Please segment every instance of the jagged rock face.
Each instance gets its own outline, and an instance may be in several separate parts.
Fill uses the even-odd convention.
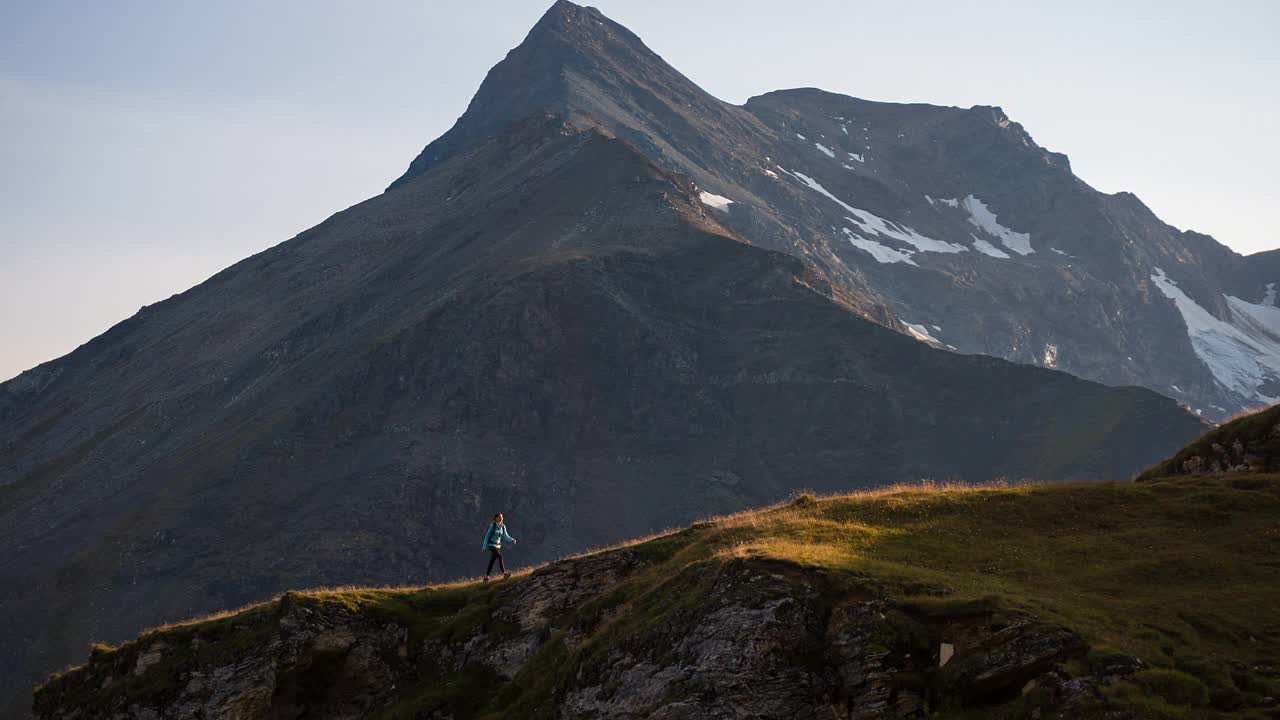
[[[690,182],[656,167],[626,143],[539,115],[415,178],[132,318],[74,353],[0,388],[0,431],[9,441],[0,452],[0,542],[16,550],[1,558],[3,677],[14,695],[70,660],[90,640],[118,641],[154,624],[313,585],[423,582],[479,572],[483,560],[470,551],[489,513],[504,508],[521,543],[515,559],[541,561],[714,514],[774,501],[801,487],[832,491],[921,478],[1124,478],[1200,433],[1202,425],[1167,399],[1138,388],[1106,388],[1062,373],[939,351],[859,318],[823,277],[795,258],[749,246],[704,206]]]
[[[413,628],[370,611],[305,602],[293,595],[236,622],[219,637],[202,640],[201,633],[162,632],[95,659],[44,687],[35,700],[38,718],[50,720],[80,717],[172,719],[210,717],[259,718],[280,717],[353,718],[378,716],[469,717],[493,698],[527,692],[526,712],[569,720],[626,717],[661,719],[792,717],[898,718],[1007,703],[1035,685],[1042,688],[1039,712],[1049,718],[1095,696],[1098,687],[1141,665],[1104,677],[1086,677],[1067,687],[1059,665],[1084,655],[1087,646],[1070,631],[1023,616],[1000,616],[987,609],[922,612],[871,596],[842,596],[825,586],[824,577],[784,565],[751,561],[729,564],[713,580],[714,592],[684,605],[674,596],[660,614],[622,634],[616,624],[656,608],[627,606],[603,614],[594,609],[645,562],[628,550],[556,564],[488,593],[489,622],[443,637],[415,638]],[[955,654],[940,668],[938,649],[946,641]],[[236,635],[256,637],[256,642],[235,642]],[[674,578],[675,585],[699,578]]]
[[[1280,398],[1280,315],[1273,286],[1280,278],[1268,253],[1244,258],[1204,235],[1179,231],[1163,223],[1131,193],[1101,194],[1073,175],[1066,156],[1040,148],[1025,130],[996,107],[956,108],[871,102],[811,89],[776,91],[749,100],[742,108],[717,100],[669,65],[631,33],[595,10],[560,1],[488,76],[465,114],[449,132],[426,147],[399,182],[406,182],[474,141],[537,109],[550,109],[625,138],[659,164],[688,175],[725,210],[725,222],[755,244],[792,253],[815,265],[859,313],[936,345],[1056,368],[1108,384],[1145,386],[1187,404],[1214,420]]]

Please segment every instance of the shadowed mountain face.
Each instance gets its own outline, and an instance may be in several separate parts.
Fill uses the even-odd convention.
[[[478,531],[496,508],[509,512],[520,562],[541,560],[715,513],[775,500],[800,487],[831,491],[924,477],[984,480],[999,476],[1056,479],[1127,476],[1199,434],[1201,423],[1166,398],[1138,388],[1108,388],[1054,371],[946,352],[859,317],[878,313],[875,292],[842,280],[836,255],[810,263],[747,243],[745,227],[781,228],[779,217],[757,212],[757,226],[703,204],[698,186],[566,105],[544,114],[531,99],[528,113],[481,133],[450,132],[394,188],[133,317],[68,355],[0,385],[0,543],[10,550],[0,558],[0,676],[12,715],[29,704],[29,685],[81,654],[88,640],[118,641],[149,625],[268,596],[283,589],[327,584],[417,582],[479,572]],[[558,4],[534,33],[556,34],[580,9]],[[535,95],[543,78],[537,53],[522,64]],[[767,137],[768,125],[730,107],[747,131]],[[582,40],[577,58],[609,53]]]
[[[89,639],[120,639],[154,623],[314,584],[412,582],[479,572],[475,533],[492,509],[505,507],[520,540],[520,561],[545,559],[719,512],[774,500],[799,487],[835,490],[921,477],[985,480],[994,476],[1064,478],[1126,476],[1199,433],[1200,423],[1167,399],[1138,388],[1108,388],[1047,370],[943,352],[858,317],[836,299],[823,278],[795,258],[749,246],[720,225],[689,182],[656,167],[624,142],[538,115],[259,256],[241,262],[188,292],[152,307],[72,354],[4,386],[0,413],[5,445],[0,542],[15,549],[0,565],[5,605],[5,675],[27,682],[75,657]]]
[[[665,63],[633,34],[591,9],[560,1],[508,57],[492,69],[464,116],[415,160],[400,183],[530,111],[548,109],[623,137],[661,166],[679,171],[729,203],[724,222],[751,242],[802,257],[819,269],[860,314],[936,345],[1050,367],[1109,384],[1142,384],[1216,419],[1280,398],[1280,316],[1273,284],[1280,278],[1270,254],[1242,257],[1204,235],[1176,230],[1160,221],[1131,193],[1105,195],[1073,176],[1066,156],[1045,150],[997,107],[958,108],[871,102],[811,89],[777,91],[753,98],[740,108],[715,99]]]

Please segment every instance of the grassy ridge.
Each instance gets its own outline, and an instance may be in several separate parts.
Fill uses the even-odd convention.
[[[551,692],[575,673],[590,672],[594,656],[658,623],[681,617],[712,592],[717,570],[736,562],[763,561],[820,570],[835,593],[875,592],[912,604],[980,602],[1031,613],[1074,629],[1092,645],[1090,662],[1116,653],[1140,657],[1150,668],[1108,690],[1110,703],[1159,718],[1250,717],[1224,709],[1266,706],[1265,698],[1280,695],[1280,476],[1237,475],[1146,482],[992,487],[907,487],[829,498],[804,497],[776,507],[719,518],[629,546],[651,562],[617,587],[574,612],[592,619],[610,617],[572,651],[551,640],[515,679],[477,705],[475,690],[494,679],[461,674],[408,689],[385,717],[411,717],[422,708],[446,706],[458,717],[549,717]],[[467,582],[429,588],[345,589],[287,594],[276,603],[339,604],[351,610],[380,614],[409,628],[414,639],[463,637],[476,626],[501,635],[491,618],[523,579],[493,586]],[[261,607],[237,615],[155,631],[161,633],[202,633],[244,617],[268,616]],[[243,628],[233,638],[257,637]],[[217,652],[217,644],[204,643],[205,652]]]
[[[1280,424],[1280,404],[1266,409],[1241,416],[1214,429],[1186,446],[1170,458],[1144,471],[1138,479],[1143,480],[1187,474],[1188,470],[1183,466],[1187,461],[1197,457],[1205,459],[1204,466],[1196,471],[1203,472],[1211,471],[1208,463],[1215,459],[1227,460],[1230,448],[1241,447],[1242,454],[1247,454],[1249,463],[1259,471],[1274,472],[1280,468],[1280,432],[1276,432]],[[1247,458],[1234,457],[1235,463]],[[1232,464],[1230,459],[1225,464]]]

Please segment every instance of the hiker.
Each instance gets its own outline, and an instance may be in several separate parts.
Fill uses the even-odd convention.
[[[490,551],[490,557],[484,580],[487,583],[495,561],[497,562],[504,579],[510,577],[510,572],[506,571],[501,551],[501,544],[504,539],[516,545],[516,540],[508,534],[503,521],[503,515],[500,511],[494,515],[492,522],[486,530],[482,549]]]

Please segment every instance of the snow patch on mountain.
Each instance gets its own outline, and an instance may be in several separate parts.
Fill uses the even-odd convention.
[[[931,335],[926,327],[927,326],[909,323],[904,321],[904,324],[912,336],[921,341],[941,345],[941,341]]]
[[[876,256],[878,251],[872,252],[865,243],[873,243],[887,249],[892,249],[867,236],[877,236],[897,240],[913,247],[920,252],[955,253],[966,252],[969,248],[963,245],[935,240],[926,236],[907,226],[880,217],[869,211],[858,209],[839,199],[814,179],[798,171],[791,171],[778,165],[779,170],[798,179],[811,189],[836,203],[850,214],[844,218],[856,225],[860,233],[845,228],[846,234],[859,239],[863,244],[853,243]],[[907,252],[905,258],[901,258],[893,262],[908,261],[912,253]],[[904,251],[895,251],[900,255]]]
[[[853,160],[860,163],[865,163],[865,159],[863,154],[856,154],[852,152],[847,152],[848,157]]]
[[[734,201],[722,196],[704,191],[699,191],[699,197],[701,202],[719,211],[728,213],[729,207]]]
[[[1224,295],[1233,314],[1234,325],[1254,334],[1261,334],[1280,342],[1280,308],[1271,303],[1267,303],[1265,296],[1263,304],[1255,304],[1230,295]]]
[[[892,248],[870,239],[862,237],[846,227],[841,229],[851,243],[856,247],[872,255],[874,259],[883,264],[890,264],[902,262],[912,266],[919,267],[911,258],[913,251]]]
[[[971,234],[971,237],[974,241],[976,251],[992,257],[1004,259],[1009,259],[1011,256],[999,249],[989,242],[980,238],[975,235]]]
[[[1252,303],[1230,296],[1224,296],[1233,315],[1233,323],[1218,319],[1188,296],[1161,268],[1155,267],[1150,277],[1162,294],[1173,300],[1184,321],[1194,351],[1221,385],[1251,400],[1273,402],[1280,398],[1264,394],[1259,388],[1265,383],[1280,378],[1280,308]]]
[[[802,173],[789,171],[779,165],[777,168],[783,172],[798,179],[810,188],[835,202],[849,212],[856,212],[856,209],[842,201],[825,189],[822,185],[812,178]]]
[[[1029,233],[1020,233],[1012,230],[1000,224],[997,220],[997,215],[991,212],[984,202],[970,194],[963,201],[964,208],[970,215],[969,222],[995,238],[999,239],[1006,248],[1022,255],[1028,255],[1034,252],[1030,242],[1031,237]]]
[[[927,194],[924,196],[929,205],[935,205],[935,203],[940,203],[957,209],[959,205],[959,200],[952,198],[953,199],[933,198]]]
[[[908,226],[884,219],[868,211],[847,207],[855,217],[846,217],[864,232],[898,240],[914,247],[921,252],[955,253],[964,252],[969,249],[964,245],[939,241],[923,235]]]
[[[831,158],[835,158],[835,153],[829,148],[820,143],[815,142],[814,144],[817,149],[824,154]]]

